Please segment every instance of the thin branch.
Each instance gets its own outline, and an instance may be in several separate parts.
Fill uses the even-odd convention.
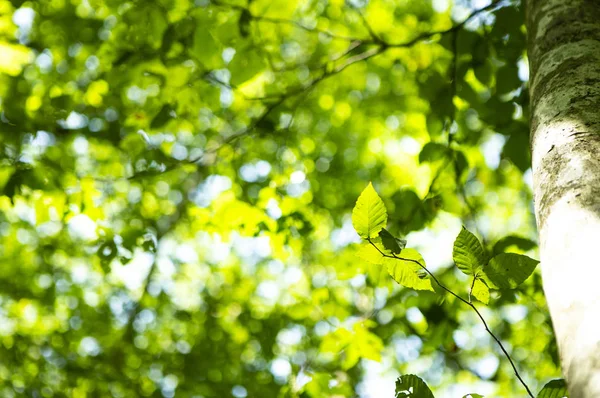
[[[364,14],[360,9],[356,8],[355,9],[356,11],[360,17],[372,40],[376,43],[385,43],[373,29],[367,20]]]
[[[348,67],[356,63],[370,58],[378,54],[383,50],[379,47],[376,47],[348,58],[342,64],[330,71],[324,73],[320,76],[312,80],[308,85],[291,91],[280,97],[274,102],[267,106],[266,110],[252,124],[238,132],[229,136],[221,142],[218,146],[211,150],[205,152],[197,158],[185,161],[194,164],[199,162],[209,153],[217,153],[223,147],[254,131],[267,117],[272,111],[288,99],[311,90],[315,87],[316,84],[330,77],[339,73]]]
[[[495,0],[489,5],[473,11],[466,19],[446,30],[436,31],[425,33],[415,38],[409,42],[393,44],[384,42],[373,31],[360,12],[359,12],[372,39],[367,39],[338,35],[328,31],[307,26],[297,21],[281,18],[256,15],[251,13],[247,7],[228,3],[217,0],[212,0],[212,3],[221,7],[226,7],[244,12],[253,20],[277,24],[285,24],[292,25],[308,32],[322,34],[333,39],[348,41],[359,41],[364,44],[385,44],[386,47],[405,47],[413,45],[422,40],[430,38],[437,35],[442,35],[460,30],[471,20],[480,14],[498,7],[503,0]]]
[[[328,74],[331,75],[339,73],[348,67],[358,62],[366,60],[380,54],[384,52],[386,48],[384,47],[376,47],[371,49],[355,55],[346,59],[346,61],[338,67]]]
[[[468,301],[471,302],[472,302],[472,294],[477,277],[475,276],[474,275],[473,279],[468,295]]]
[[[461,22],[445,30],[429,32],[419,35],[410,40],[400,43],[389,43],[381,41],[355,39],[355,43],[338,59],[341,59],[352,50],[360,45],[369,44],[375,45],[370,49],[348,58],[344,63],[331,71],[323,73],[325,74],[312,80],[308,85],[314,85],[328,77],[342,71],[352,64],[369,59],[375,56],[382,54],[392,48],[408,48],[413,46],[422,41],[429,39],[438,35],[444,35],[457,32],[461,29],[471,20],[480,14],[496,7],[504,0],[498,0],[493,2],[489,5],[480,9],[475,10],[466,18]],[[304,90],[305,87],[296,87],[285,93],[280,94],[279,97],[284,97],[290,95],[294,95]],[[320,68],[326,70],[327,66],[331,61],[327,63]],[[279,96],[275,95],[268,98],[276,98]]]
[[[333,39],[347,41],[351,42],[359,40],[363,42],[369,41],[361,38],[339,35],[338,35],[328,31],[316,28],[312,28],[304,25],[296,21],[283,19],[282,18],[268,17],[252,16],[252,18],[265,22],[272,23],[279,23],[290,24],[295,26],[303,30],[320,34],[322,34]]]
[[[202,77],[207,81],[214,84],[233,91],[234,90],[238,90],[238,87],[229,83],[226,82],[219,79],[212,73],[214,71],[211,71],[204,73]]]
[[[417,260],[400,257],[392,253],[392,255],[385,254],[381,249],[374,244],[370,238],[366,239],[382,256],[399,260],[411,262],[421,267],[433,280],[440,288],[450,294],[469,307],[477,314],[488,334],[494,339],[509,362],[516,376],[528,393],[531,398],[534,398],[534,396],[525,382],[520,375],[511,357],[501,342],[490,329],[484,318],[474,304],[455,293],[440,282],[433,273]]]
[[[351,65],[368,59],[380,54],[385,51],[385,47],[375,47],[347,58],[343,63],[332,69],[327,68],[331,63],[342,59],[346,56],[353,50],[363,43],[355,42],[350,45],[349,48],[340,55],[329,61],[319,68],[323,71],[321,75],[313,79],[307,83],[301,86],[297,86],[290,89],[286,92],[281,94],[276,94],[260,97],[251,97],[246,99],[251,100],[274,100],[272,99],[284,100],[292,97],[314,88],[318,83],[341,72]]]
[[[432,38],[438,35],[445,35],[451,33],[456,32],[460,30],[469,22],[474,18],[483,13],[491,10],[499,6],[505,0],[497,0],[486,6],[481,8],[474,11],[461,22],[445,30],[435,31],[423,33],[409,41],[402,43],[392,44],[394,43],[387,43],[387,46],[393,48],[398,48],[409,47],[414,45],[419,42]]]
[[[336,62],[342,59],[348,55],[355,49],[362,45],[363,43],[359,41],[355,41],[355,42],[350,43],[347,49],[335,56],[331,58],[330,62]]]

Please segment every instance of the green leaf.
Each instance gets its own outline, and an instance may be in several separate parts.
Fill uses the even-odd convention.
[[[473,393],[471,393],[466,395],[462,398],[484,398],[484,396],[479,394]]]
[[[419,377],[415,375],[410,374],[401,376],[396,380],[395,398],[434,398],[433,394],[425,382]]]
[[[414,249],[404,249],[400,258],[391,258],[385,257],[383,261],[386,266],[391,277],[399,284],[416,290],[426,290],[433,291],[430,278],[428,274],[423,269],[419,264],[425,267],[425,263],[421,255]]]
[[[12,202],[14,196],[20,192],[20,188],[23,178],[22,174],[22,170],[16,169],[8,179],[1,192],[3,196],[7,196]]]
[[[362,243],[356,253],[358,257],[372,264],[382,264],[385,258],[374,246],[369,243]]]
[[[444,126],[444,122],[442,118],[432,112],[427,115],[426,120],[426,125],[427,131],[429,135],[432,139],[440,136],[443,131]]]
[[[490,86],[493,71],[492,68],[493,68],[492,64],[490,60],[486,60],[483,62],[473,66],[473,70],[476,77],[481,83],[487,86]]]
[[[493,96],[486,101],[480,109],[480,116],[481,120],[485,122],[493,125],[506,123],[506,120],[511,120],[512,116],[514,113],[515,109],[514,105],[512,101],[506,102],[501,101],[498,96]],[[527,146],[523,149],[528,150]]]
[[[252,17],[250,13],[247,9],[243,9],[240,15],[238,22],[239,31],[241,36],[245,38],[249,35],[250,31],[250,23],[252,19]]]
[[[510,235],[503,238],[497,242],[494,246],[492,251],[494,256],[495,255],[508,251],[506,250],[512,246],[516,246],[519,250],[526,251],[533,249],[538,245],[535,242],[529,239],[514,235]]]
[[[499,95],[508,93],[519,88],[522,83],[518,76],[518,66],[510,64],[501,67],[497,70],[496,75],[496,91]]]
[[[501,253],[491,259],[488,265],[483,268],[483,273],[485,280],[491,288],[507,289],[515,288],[527,279],[531,274],[539,262],[527,256],[513,253]]]
[[[371,183],[362,192],[357,201],[352,213],[352,222],[356,231],[361,238],[366,239],[376,238],[387,222],[387,212],[384,203],[374,189]]]
[[[170,105],[164,105],[152,120],[150,126],[150,128],[155,129],[159,128],[165,125],[172,117],[171,113],[173,109]]]
[[[470,292],[471,296],[475,298],[481,302],[487,305],[489,302],[489,288],[484,281],[479,278],[480,277],[475,277],[475,281]]]
[[[230,83],[233,85],[239,85],[252,78],[266,67],[266,63],[263,56],[252,47],[250,47],[245,51],[237,53],[227,67],[231,73],[231,79]]]
[[[480,35],[476,32],[463,29],[458,32],[457,42],[457,49],[459,54],[467,54],[471,55],[473,53],[473,49],[475,42],[479,39]],[[446,42],[442,40],[441,43],[445,46],[448,51],[453,51],[453,44],[451,35],[445,36]]]
[[[396,238],[391,234],[384,228],[380,231],[379,236],[385,249],[395,254],[399,254],[406,246],[407,242],[406,240]]]
[[[537,396],[539,398],[569,398],[567,387],[565,380],[561,379],[556,379],[547,383],[542,389]]]
[[[419,163],[429,162],[433,162],[444,159],[451,153],[448,147],[438,143],[430,142],[424,145],[419,155]]]
[[[482,64],[488,60],[490,55],[489,40],[480,35],[478,35],[474,42],[473,47],[471,51],[473,62],[474,65]]]
[[[420,198],[413,190],[407,189],[400,189],[392,195],[391,199],[393,203],[397,203],[402,205],[397,206],[391,217],[400,224],[411,224],[409,231],[414,230],[421,229],[425,222],[422,218],[422,210],[423,204]]]
[[[196,28],[194,37],[192,50],[193,54],[203,65],[207,69],[216,69],[223,65],[221,56],[222,46],[220,42],[214,37],[213,32],[206,24],[199,23]]]
[[[478,239],[469,231],[464,226],[454,242],[453,253],[453,259],[459,269],[464,273],[468,275],[476,275],[477,271],[486,264],[487,258],[483,248]]]
[[[531,165],[529,146],[529,135],[523,131],[514,131],[510,136],[503,148],[502,157],[508,159],[512,162],[524,173]]]

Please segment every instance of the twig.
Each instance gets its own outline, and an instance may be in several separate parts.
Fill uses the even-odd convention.
[[[468,301],[471,302],[472,302],[472,294],[477,277],[475,276],[474,275],[473,279],[468,295]]]
[[[432,272],[428,270],[425,266],[418,261],[413,259],[400,257],[392,253],[392,255],[385,254],[380,248],[375,245],[369,237],[367,240],[382,256],[399,260],[411,262],[420,266],[434,281],[440,288],[450,294],[469,307],[477,314],[488,334],[494,339],[509,362],[517,378],[524,387],[531,398],[534,398],[534,396],[525,382],[520,375],[511,357],[501,342],[490,329],[487,323],[479,311],[473,303],[466,300],[445,286],[436,278]]]
[[[367,40],[355,39],[353,44],[350,49],[346,51],[343,55],[347,54],[354,48],[360,45],[371,44],[375,45],[371,49],[355,55],[346,59],[344,63],[331,71],[325,73],[321,76],[312,80],[308,85],[313,85],[318,83],[331,75],[337,74],[356,62],[360,62],[381,54],[392,48],[409,48],[420,42],[438,35],[444,35],[456,32],[463,28],[468,22],[478,15],[482,13],[498,6],[504,0],[498,0],[485,7],[474,11],[466,18],[461,22],[445,30],[429,32],[419,35],[410,40],[400,43],[390,43],[380,40]],[[279,96],[275,95],[269,98],[285,97],[296,94],[304,90],[305,87],[296,87],[285,93],[280,94]],[[327,66],[331,61],[327,63],[320,68],[326,70]]]
[[[370,24],[368,22],[364,14],[360,9],[356,8],[355,9],[356,11],[360,17],[372,40],[376,43],[386,43],[377,34],[372,28]]]
[[[497,0],[486,6],[479,9],[475,10],[461,22],[455,25],[450,28],[444,30],[428,32],[421,34],[409,41],[402,43],[387,43],[387,46],[393,48],[405,47],[409,47],[419,42],[433,37],[439,35],[445,35],[451,33],[456,32],[460,30],[469,22],[474,18],[484,12],[489,11],[499,6],[505,0]]]

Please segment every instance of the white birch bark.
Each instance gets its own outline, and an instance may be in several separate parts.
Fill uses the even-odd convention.
[[[544,288],[558,343],[563,373],[568,383],[571,398],[585,398],[600,397],[600,0],[529,0],[527,6],[527,24],[529,39],[532,150],[535,208],[540,240],[540,254]]]

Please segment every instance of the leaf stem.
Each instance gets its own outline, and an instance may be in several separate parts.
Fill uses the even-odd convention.
[[[471,298],[474,287],[476,280],[476,276],[474,276],[473,279],[469,292],[468,299],[469,302],[472,302]]]
[[[395,259],[414,263],[420,266],[434,281],[440,288],[450,294],[469,307],[477,314],[488,334],[494,339],[509,362],[517,378],[524,387],[531,398],[535,398],[528,386],[522,378],[517,369],[512,359],[500,340],[491,330],[488,325],[483,316],[472,302],[466,300],[448,288],[439,281],[432,272],[428,270],[425,266],[418,261],[413,259],[405,258],[400,257],[394,254],[390,255],[386,254],[368,238],[367,240],[382,256]]]

